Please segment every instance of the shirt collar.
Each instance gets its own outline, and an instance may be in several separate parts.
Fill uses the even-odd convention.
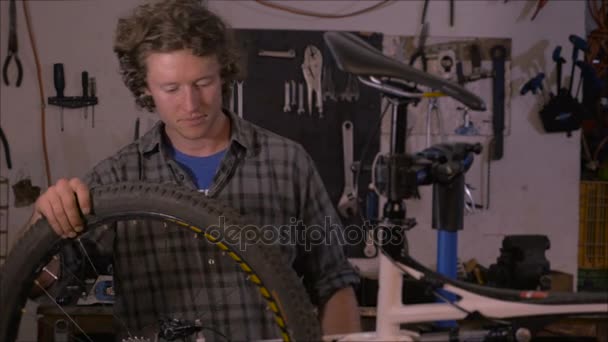
[[[256,145],[254,139],[254,131],[250,123],[244,120],[228,110],[224,109],[224,114],[229,117],[231,124],[231,145],[236,143],[244,149],[245,149],[247,155],[253,155],[256,151]],[[163,145],[164,123],[159,120],[145,135],[141,137],[139,141],[140,151],[143,154],[147,154],[159,150],[159,147]]]

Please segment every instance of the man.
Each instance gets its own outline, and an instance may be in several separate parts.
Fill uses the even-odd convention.
[[[89,189],[97,185],[126,181],[169,182],[203,191],[210,197],[226,202],[249,218],[248,225],[283,225],[301,221],[306,225],[323,225],[327,218],[338,219],[312,160],[300,145],[247,122],[224,109],[222,101],[238,71],[225,23],[195,0],[171,0],[141,5],[129,16],[118,21],[114,48],[119,60],[122,77],[139,106],[159,115],[161,121],[137,141],[123,148],[116,154],[98,164],[84,179],[62,179],[48,189],[36,202],[32,223],[44,216],[55,232],[65,238],[74,238],[84,229],[79,207],[85,215],[90,211],[91,203]],[[301,276],[314,304],[319,307],[319,316],[324,334],[334,334],[360,330],[357,305],[352,286],[359,280],[338,245],[318,245],[308,252],[301,246],[286,246],[286,260]],[[128,329],[141,329],[155,319],[154,315],[167,309],[154,301],[153,294],[148,295],[120,276],[147,273],[140,266],[150,260],[159,265],[154,271],[162,272],[169,263],[159,250],[145,256],[132,250],[145,251],[143,239],[156,239],[152,244],[175,238],[164,236],[135,236],[115,226],[112,247],[114,252],[115,280],[118,293],[116,307],[124,316]],[[233,340],[275,337],[269,336],[254,322],[243,334],[230,336]],[[191,249],[179,239],[174,240],[178,246],[171,256],[177,261],[180,253],[190,253]],[[187,275],[176,273],[176,277],[188,276],[190,287],[201,285],[198,279],[216,276],[195,277],[196,273]],[[248,324],[227,314],[228,325]],[[43,275],[41,280],[47,287],[52,281]],[[48,268],[60,273],[59,265],[55,264]],[[182,293],[176,292],[162,295],[179,297]],[[222,291],[220,286],[204,292]],[[152,299],[139,300],[135,297]]]

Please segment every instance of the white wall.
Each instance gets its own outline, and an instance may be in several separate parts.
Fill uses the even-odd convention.
[[[584,36],[585,1],[550,1],[533,22],[529,20],[535,1],[517,1],[476,0],[456,2],[456,25],[451,29],[448,24],[448,1],[431,1],[428,12],[431,36],[458,37],[512,37],[512,65],[511,134],[505,140],[504,159],[492,165],[491,210],[466,218],[466,229],[460,235],[459,247],[463,259],[476,258],[483,264],[488,265],[496,260],[503,234],[547,234],[551,240],[552,246],[548,253],[552,268],[575,274],[577,262],[579,151],[579,133],[568,139],[565,134],[551,135],[543,133],[536,115],[537,105],[535,98],[518,96],[518,88],[522,81],[541,71],[554,74],[551,53],[556,44],[562,45],[565,57],[570,55],[569,33]],[[59,109],[46,106],[47,122],[46,130],[53,183],[59,178],[81,175],[98,161],[132,140],[135,117],[143,118],[142,130],[148,128],[155,117],[137,111],[129,93],[120,80],[112,50],[113,31],[117,17],[141,1],[100,1],[32,1],[29,5],[39,55],[41,59],[45,96],[53,96],[52,64],[60,62],[65,64],[66,96],[80,93],[80,71],[86,70],[97,79],[99,104],[96,108],[96,128],[90,128],[91,120],[85,121],[81,110],[64,109],[65,133],[59,130]],[[0,122],[11,144],[14,170],[8,170],[2,157],[0,174],[10,178],[11,185],[25,175],[30,177],[35,185],[46,187],[41,145],[40,102],[38,96],[35,65],[20,1],[18,4],[19,49],[24,69],[24,80],[21,88],[0,86]],[[235,28],[374,31],[399,35],[412,35],[417,32],[423,1],[399,1],[370,13],[346,19],[320,19],[298,16],[263,7],[251,1],[209,1],[209,6],[225,18]],[[418,202],[410,204],[409,213],[417,217],[420,225],[409,235],[413,254],[426,263],[434,263],[435,232],[428,228],[430,208],[427,203]],[[288,1],[287,5],[313,11],[332,13],[343,13],[369,6],[372,1]],[[8,2],[3,0],[0,4],[0,57],[4,58],[7,44]],[[30,214],[31,208],[20,209],[10,208],[11,239]]]
[[[430,1],[427,17],[430,23],[429,36],[448,37],[499,37],[512,38],[512,65],[511,135],[505,138],[505,151],[503,159],[492,164],[491,177],[491,210],[465,218],[465,229],[459,236],[459,248],[462,259],[475,258],[486,266],[496,261],[504,234],[547,234],[552,245],[548,255],[552,268],[574,273],[577,265],[578,217],[579,142],[578,133],[567,139],[565,134],[551,135],[543,133],[537,115],[537,104],[532,96],[520,97],[518,91],[523,81],[544,70],[547,75],[554,73],[551,57],[552,50],[558,44],[563,46],[563,55],[568,59],[570,53],[569,34],[584,36],[584,2],[564,1],[549,3],[540,13],[534,21],[530,21],[535,2],[514,1],[506,3],[492,0],[482,1],[456,1],[455,12],[455,26],[451,28],[448,21],[448,3],[444,1]],[[417,33],[423,1],[398,1],[391,5],[362,16],[343,19],[319,19],[299,16],[266,8],[251,2],[209,1],[210,7],[215,9],[237,28],[345,30],[374,31],[398,35],[413,35]],[[408,207],[409,215],[416,216],[420,224],[409,236],[412,254],[426,263],[434,263],[436,232],[430,229],[430,204],[426,202],[412,202]],[[318,1],[289,1],[290,6],[308,10],[329,13],[345,13],[368,6],[372,2]]]

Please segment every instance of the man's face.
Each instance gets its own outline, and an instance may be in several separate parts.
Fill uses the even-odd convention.
[[[152,97],[161,120],[165,123],[166,133],[174,144],[189,143],[214,136],[220,128],[224,115],[222,111],[222,80],[220,76],[220,65],[215,55],[202,57],[193,55],[189,49],[165,53],[152,53],[146,58],[147,74],[147,91]]]

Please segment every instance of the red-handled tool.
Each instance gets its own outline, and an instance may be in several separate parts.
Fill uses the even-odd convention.
[[[531,19],[532,20],[534,20],[542,8],[547,4],[548,0],[538,0],[537,3],[537,5],[534,13]]]

